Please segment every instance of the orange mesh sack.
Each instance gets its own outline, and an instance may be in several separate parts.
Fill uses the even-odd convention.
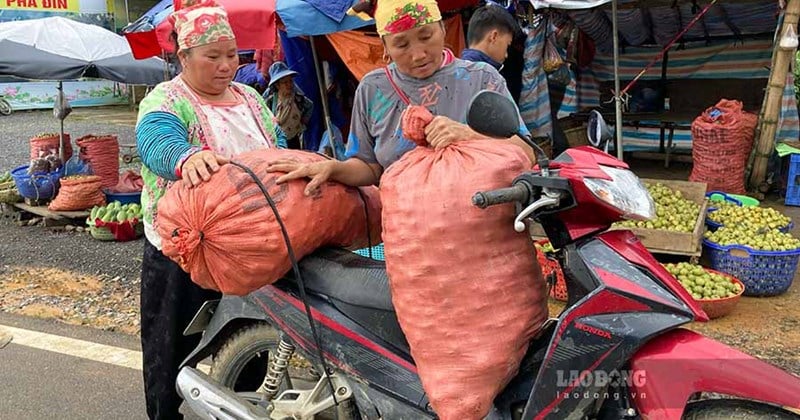
[[[547,317],[547,291],[530,236],[513,230],[515,211],[513,204],[499,205],[483,210],[472,205],[471,198],[477,191],[508,187],[517,175],[531,166],[529,160],[518,146],[498,140],[470,140],[452,144],[437,151],[422,145],[406,154],[386,171],[381,180],[381,200],[383,204],[383,240],[393,302],[401,326],[408,340],[422,384],[437,415],[443,420],[481,419],[489,412],[493,400],[517,371],[529,343]]]
[[[96,206],[102,206],[106,204],[105,194],[102,191],[102,182],[100,177],[95,175],[78,175],[61,178],[60,183],[60,188],[57,197],[47,207],[53,211],[75,211],[84,210]]]
[[[694,120],[691,127],[693,140],[692,144],[693,166],[689,180],[695,182],[704,182],[708,184],[708,189],[740,194],[745,194],[745,171],[754,139],[758,116],[744,111],[740,101],[722,99],[713,107],[709,108]]]
[[[91,166],[92,173],[99,176],[104,188],[113,188],[119,183],[119,143],[116,135],[103,135],[99,136],[91,135],[86,135],[76,140],[76,143],[80,148],[79,158]]]
[[[51,134],[40,134],[34,137],[29,140],[31,161],[38,158],[43,154],[46,155],[51,153],[58,154],[61,142],[59,133],[53,133]],[[73,151],[69,134],[65,133],[63,136],[64,142],[64,161],[67,161],[73,155]]]
[[[283,236],[274,213],[254,180],[239,167],[229,164],[223,166],[210,180],[190,189],[179,182],[172,186],[158,204],[156,228],[163,240],[162,251],[190,274],[193,281],[202,287],[217,290],[226,294],[243,295],[278,280],[292,268]],[[304,162],[321,161],[324,157],[305,151],[268,149],[240,154],[235,160],[252,170],[268,190],[286,227],[295,255],[299,259],[322,246],[337,246],[356,249],[380,242],[380,202],[376,187],[354,188],[331,182],[322,185],[318,194],[309,198],[303,194],[308,180],[296,180],[279,185],[274,182],[283,173],[266,173],[268,162],[283,158]]]

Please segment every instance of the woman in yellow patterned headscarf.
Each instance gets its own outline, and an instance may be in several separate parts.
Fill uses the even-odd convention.
[[[323,183],[330,180],[354,186],[377,184],[384,169],[415,147],[414,143],[404,138],[399,129],[401,116],[408,104],[425,106],[436,116],[425,130],[428,144],[438,149],[457,141],[486,137],[475,132],[465,124],[467,106],[474,95],[482,89],[492,89],[508,95],[505,81],[494,68],[484,63],[474,63],[458,59],[445,46],[445,31],[440,11],[435,0],[366,0],[353,7],[349,13],[367,19],[372,14],[385,48],[388,67],[368,73],[361,81],[356,93],[345,161],[331,161],[309,164],[298,164],[290,162],[274,162],[271,171],[289,172],[277,182],[306,177],[312,178],[306,192],[310,194]],[[521,147],[534,161],[533,150],[519,137],[508,139]],[[528,132],[524,124],[520,121],[522,133]]]

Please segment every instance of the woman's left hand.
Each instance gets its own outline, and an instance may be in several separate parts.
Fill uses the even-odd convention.
[[[471,140],[485,138],[485,136],[478,134],[468,126],[443,116],[436,116],[426,128],[425,132],[428,144],[435,149],[440,149],[452,143],[464,140]]]

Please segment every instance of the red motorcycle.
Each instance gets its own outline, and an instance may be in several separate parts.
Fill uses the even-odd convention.
[[[652,219],[656,209],[646,189],[624,162],[591,147],[571,148],[550,163],[540,150],[538,170],[521,174],[509,188],[477,193],[472,201],[478,207],[516,203],[518,214],[513,226],[519,232],[527,231],[527,218],[541,223],[563,268],[569,297],[566,309],[555,319],[548,320],[541,335],[531,343],[517,375],[498,396],[487,419],[762,419],[800,419],[786,408],[800,409],[800,378],[704,336],[678,327],[693,321],[708,321],[706,314],[676,280],[655,259],[629,230],[608,230],[612,223],[624,219]],[[265,379],[256,392],[234,392],[189,366],[182,369],[177,386],[193,411],[208,419],[309,419],[335,407],[340,418],[385,419],[436,419],[427,401],[403,335],[393,311],[385,269],[381,263],[342,250],[324,249],[300,261],[294,275],[242,298],[224,297],[208,321],[202,343],[186,363],[193,363],[218,350],[231,325],[241,328],[243,321],[273,332]],[[476,131],[499,138],[517,133],[518,115],[515,105],[501,95],[487,91],[475,96],[467,120]],[[310,361],[323,359],[315,385],[303,390],[289,376],[289,360],[296,352]]]

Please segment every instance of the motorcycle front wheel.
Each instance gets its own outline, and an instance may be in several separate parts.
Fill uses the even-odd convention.
[[[799,420],[800,416],[781,408],[753,401],[733,399],[711,399],[694,402],[688,404],[683,417],[684,420]]]

